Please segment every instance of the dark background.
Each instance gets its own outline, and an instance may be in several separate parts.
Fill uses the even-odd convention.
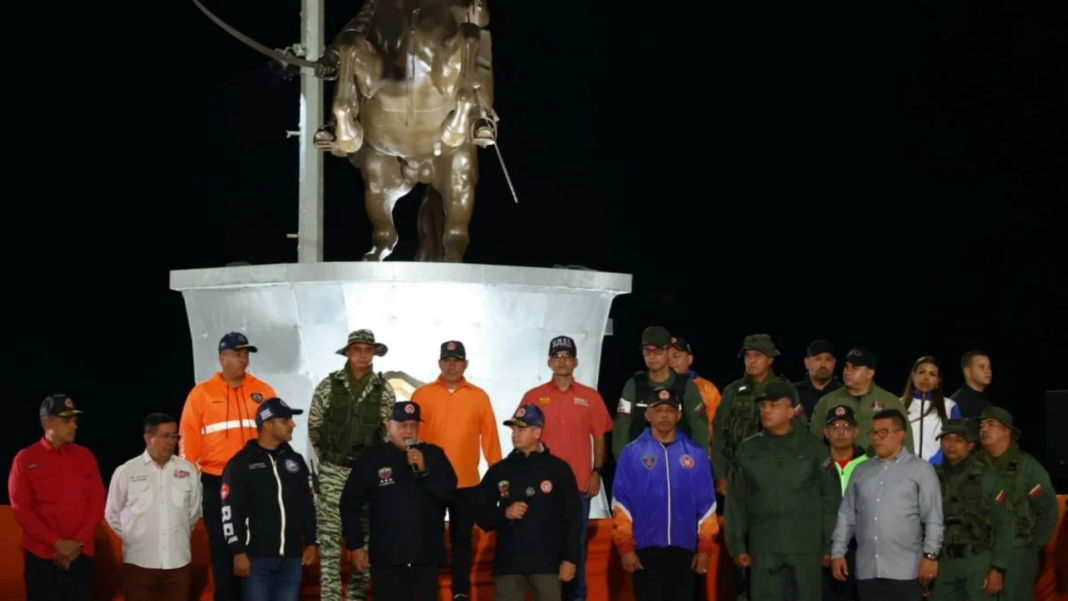
[[[1035,2],[852,3],[836,0],[823,3],[737,3],[713,8],[677,3],[490,2],[501,146],[522,202],[514,204],[493,151],[480,152],[482,177],[465,262],[525,266],[575,265],[634,274],[634,291],[613,303],[615,335],[605,339],[599,387],[612,412],[625,379],[641,366],[640,330],[657,323],[691,339],[698,371],[722,388],[744,372],[737,350],[747,333],[771,332],[784,354],[774,367],[794,379],[803,376],[803,351],[812,338],[831,338],[842,356],[855,343],[869,347],[879,357],[878,384],[899,394],[914,359],[928,353],[941,358],[948,390],[960,386],[959,355],[972,348],[987,349],[995,367],[991,398],[1012,411],[1025,434],[1021,446],[1043,459],[1059,427],[1046,419],[1045,390],[1068,388],[1068,289],[1064,275],[1065,73],[1055,68],[1057,22],[1049,5]],[[9,409],[0,455],[3,464],[39,437],[39,401],[52,392],[69,392],[86,411],[77,440],[97,453],[106,483],[117,465],[142,450],[139,421],[152,410],[178,415],[193,380],[189,331],[180,294],[168,290],[168,271],[245,261],[262,265],[296,261],[297,195],[297,128],[299,82],[278,78],[265,59],[215,26],[189,2],[111,15],[103,5],[72,7],[81,14],[43,15],[61,32],[38,33],[14,68],[18,107],[8,125],[14,151],[3,245],[8,261],[9,374],[0,381],[0,395]],[[326,156],[326,261],[356,261],[371,246],[359,172],[342,159]],[[299,2],[206,1],[221,18],[272,48],[299,42]],[[419,188],[396,207],[400,244],[390,261],[413,258]],[[354,1],[328,3],[328,40],[359,8]]]

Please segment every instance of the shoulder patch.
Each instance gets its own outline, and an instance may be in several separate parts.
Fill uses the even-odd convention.
[[[1003,504],[1007,499],[1007,493],[1003,488],[995,497],[994,501],[999,504]]]
[[[1033,499],[1042,493],[1044,489],[1041,484],[1035,484],[1037,485],[1028,492],[1028,496]]]
[[[829,458],[828,459],[824,461],[822,465],[822,469],[827,470],[831,467],[833,463],[833,459]]]

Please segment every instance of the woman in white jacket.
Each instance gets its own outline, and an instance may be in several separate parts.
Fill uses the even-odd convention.
[[[945,397],[940,368],[937,359],[931,356],[923,356],[915,362],[901,400],[906,407],[913,432],[913,440],[919,456],[933,464],[939,464],[942,460],[941,447],[937,437],[941,431],[943,419],[960,419],[960,411],[954,400]]]

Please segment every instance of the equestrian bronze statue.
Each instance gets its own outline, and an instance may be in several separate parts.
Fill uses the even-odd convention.
[[[339,33],[317,61],[310,61],[264,47],[218,20],[197,0],[193,0],[212,20],[243,41],[278,60],[315,71],[318,77],[337,82],[330,118],[314,135],[315,147],[348,160],[363,172],[365,208],[373,227],[372,247],[363,260],[382,261],[393,252],[399,238],[391,215],[395,204],[421,182],[427,186],[419,211],[417,261],[461,262],[469,243],[469,230],[479,177],[478,147],[496,146],[498,117],[493,108],[493,73],[491,40],[486,0],[366,0],[358,14]]]

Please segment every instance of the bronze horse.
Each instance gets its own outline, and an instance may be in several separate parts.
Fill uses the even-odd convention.
[[[316,147],[348,160],[361,170],[365,184],[365,209],[374,228],[372,247],[363,260],[381,261],[393,252],[399,238],[391,215],[395,204],[421,182],[427,186],[419,211],[417,261],[461,262],[469,243],[469,230],[479,173],[477,148],[496,144],[497,115],[493,110],[493,84],[491,42],[485,0],[365,0],[362,8],[315,63],[272,52],[228,27],[195,0],[200,9],[227,30],[255,48],[285,62],[315,69],[317,76],[337,81],[331,118],[314,136]]]

